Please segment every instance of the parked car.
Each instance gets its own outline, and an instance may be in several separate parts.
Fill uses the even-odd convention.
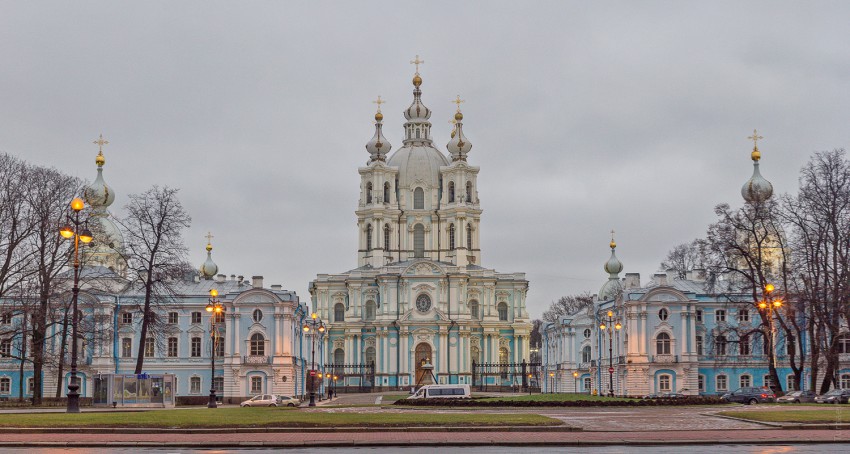
[[[811,391],[792,391],[787,394],[776,399],[776,403],[808,403],[815,402],[815,398],[817,397],[817,394]]]
[[[750,405],[760,403],[775,402],[775,394],[768,387],[742,387],[732,392],[724,394],[722,397],[723,401],[742,403]]]
[[[295,407],[300,405],[300,400],[294,397],[281,396],[277,395],[266,394],[262,395],[258,395],[248,400],[244,401],[239,405],[242,407],[253,407],[258,406],[273,407],[284,406]]]
[[[816,403],[840,404],[847,404],[850,399],[850,389],[834,389],[824,394],[816,397],[815,400]]]

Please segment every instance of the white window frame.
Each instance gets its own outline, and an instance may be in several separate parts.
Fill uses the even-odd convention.
[[[193,376],[189,378],[190,387],[189,393],[196,395],[201,394],[202,385],[202,381],[201,377],[197,376]]]
[[[746,387],[752,387],[753,385],[752,379],[751,375],[747,374],[744,374],[739,377],[739,387],[743,388]]]
[[[10,395],[11,393],[11,378],[9,377],[3,376],[5,377],[0,377],[0,395]]]
[[[250,379],[250,394],[255,395],[263,394],[263,380],[261,376],[257,375],[252,375]]]
[[[662,374],[658,376],[658,392],[672,392],[672,376],[669,374]],[[666,386],[664,385],[666,380]]]
[[[719,309],[715,311],[715,321],[718,322],[725,322],[726,320],[726,311],[723,309]]]
[[[132,338],[126,337],[122,337],[122,345],[121,358],[132,358]]]
[[[717,391],[728,391],[728,376],[724,374],[720,374],[722,375],[717,375],[715,378],[715,387]],[[723,382],[723,383],[722,387],[721,385],[721,378]]]

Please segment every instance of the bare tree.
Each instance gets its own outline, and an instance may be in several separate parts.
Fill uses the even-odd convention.
[[[29,211],[30,207],[25,201],[28,188],[28,167],[26,163],[7,154],[1,154],[0,159],[0,233],[0,290],[0,297],[4,296],[6,291],[19,285],[27,278],[26,266],[32,252],[26,248],[25,242],[34,229],[34,225]]]
[[[185,273],[186,251],[182,235],[183,231],[190,226],[191,220],[177,198],[177,189],[155,186],[143,193],[129,196],[130,200],[125,207],[127,212],[126,217],[119,221],[126,239],[125,246],[125,258],[128,264],[129,278],[133,281],[132,285],[140,290],[143,295],[141,306],[142,320],[135,374],[142,373],[145,354],[145,343],[149,336],[155,339],[163,322],[159,320],[157,308],[171,301],[173,294],[170,284],[174,278],[182,277]]]
[[[685,279],[687,276],[687,272],[695,269],[704,268],[703,257],[704,259],[704,240],[696,239],[691,242],[678,245],[668,252],[667,257],[660,263],[660,269],[665,271],[671,269],[676,270],[679,279]]]
[[[561,318],[565,316],[574,314],[593,305],[593,295],[587,292],[581,294],[564,296],[551,303],[549,308],[543,313],[542,320],[550,322],[556,322]]]

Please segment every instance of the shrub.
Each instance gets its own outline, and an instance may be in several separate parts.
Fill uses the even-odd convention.
[[[725,403],[721,398],[715,397],[692,396],[683,398],[669,399],[616,400],[607,401],[589,400],[561,401],[535,401],[505,400],[485,401],[469,399],[416,399],[412,400],[404,399],[396,401],[393,405],[424,406],[480,407],[630,407],[663,406],[704,405],[713,405]]]

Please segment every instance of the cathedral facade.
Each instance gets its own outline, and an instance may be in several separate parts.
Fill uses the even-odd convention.
[[[406,387],[436,382],[473,384],[473,363],[517,364],[528,360],[530,325],[526,308],[528,284],[524,273],[501,273],[481,266],[480,224],[482,212],[477,183],[479,169],[466,161],[472,145],[463,132],[463,116],[458,106],[446,155],[436,148],[431,135],[430,110],[422,103],[421,78],[418,71],[413,79],[413,101],[405,111],[404,136],[401,148],[390,155],[391,146],[382,133],[383,119],[379,97],[374,137],[365,146],[370,155],[367,165],[358,169],[361,178],[359,202],[356,211],[358,235],[358,268],[339,274],[320,274],[310,285],[313,309],[329,328],[322,340],[322,354],[328,364],[369,367],[370,376],[346,377],[341,385],[365,385],[380,388]],[[477,378],[478,384],[509,386],[522,379],[508,374]]]

